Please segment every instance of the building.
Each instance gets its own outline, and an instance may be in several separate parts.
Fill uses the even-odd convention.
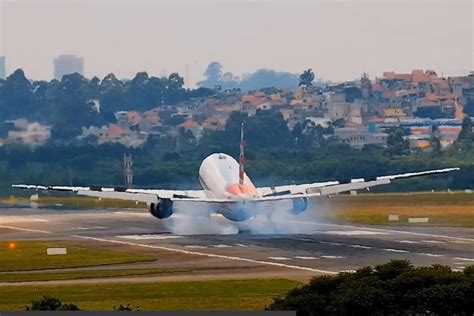
[[[61,80],[64,75],[68,74],[77,73],[83,76],[84,68],[84,63],[83,58],[72,55],[61,55],[54,59],[54,79]]]
[[[5,58],[4,56],[0,56],[0,79],[5,79],[6,77],[5,62]]]
[[[361,127],[359,128],[338,128],[334,130],[334,136],[342,142],[348,144],[352,147],[357,148],[361,148],[367,145],[373,145],[386,146],[387,144],[388,134],[384,133],[371,133],[367,127]]]

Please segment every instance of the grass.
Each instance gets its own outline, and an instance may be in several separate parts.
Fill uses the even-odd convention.
[[[203,310],[242,311],[261,310],[272,301],[273,297],[284,294],[291,289],[300,285],[300,283],[284,279],[266,279],[264,280],[217,281],[173,282],[134,284],[83,285],[65,286],[26,286],[0,287],[0,310],[24,310],[31,300],[37,299],[46,294],[57,297],[64,303],[74,303],[84,310],[112,310],[114,306],[130,304],[132,306],[140,306],[141,310],[176,310],[180,311]]]
[[[41,205],[62,205],[71,207],[84,208],[145,208],[147,207],[145,203],[136,203],[135,201],[131,201],[115,199],[102,199],[89,197],[75,196],[66,196],[62,197],[48,196],[40,196],[38,200],[33,202],[35,202]],[[30,199],[22,197],[15,197],[11,196],[7,198],[0,199],[0,204],[11,205],[28,204],[32,201]]]
[[[119,270],[94,270],[66,272],[56,272],[24,273],[14,273],[0,274],[0,282],[13,282],[40,281],[67,280],[87,279],[98,278],[126,277],[133,276],[146,276],[168,274],[180,272],[184,272],[181,270],[149,269],[121,269]]]
[[[330,211],[323,214],[322,218],[330,221],[382,225],[406,225],[469,227],[474,227],[474,194],[464,193],[424,193],[422,194],[366,194],[355,196],[337,196],[329,201]],[[429,217],[429,223],[423,224],[408,224],[408,217]],[[398,222],[388,222],[388,214],[398,214],[400,219]]]
[[[70,244],[53,242],[27,241],[20,241],[16,243],[16,249],[12,250],[8,249],[8,242],[0,242],[0,272],[5,271],[21,271],[47,269],[82,267],[112,264],[118,264],[151,261],[155,260],[153,257],[136,255],[125,253],[109,251],[88,249]],[[67,247],[68,255],[60,255],[48,256],[45,251],[51,247]]]

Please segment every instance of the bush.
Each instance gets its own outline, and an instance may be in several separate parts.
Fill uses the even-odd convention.
[[[26,309],[28,311],[55,311],[59,310],[64,311],[78,311],[81,309],[76,305],[71,303],[67,304],[64,304],[57,298],[45,295],[40,299],[31,301],[31,306],[27,306]]]
[[[413,267],[407,260],[393,260],[388,263],[373,267],[365,267],[358,270],[354,273],[341,273],[335,276],[321,276],[313,278],[308,284],[290,291],[286,296],[275,298],[273,302],[266,310],[296,310],[301,315],[413,315],[417,314],[426,315],[474,315],[474,266],[468,267],[462,272],[452,271],[449,266],[434,265],[430,267]]]

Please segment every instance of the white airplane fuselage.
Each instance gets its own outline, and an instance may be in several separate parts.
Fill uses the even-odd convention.
[[[253,183],[245,173],[244,174],[243,184],[239,183],[239,163],[229,155],[221,153],[215,153],[204,159],[199,170],[199,180],[208,198],[214,198],[235,200],[236,199],[242,200],[259,197],[257,191]]]

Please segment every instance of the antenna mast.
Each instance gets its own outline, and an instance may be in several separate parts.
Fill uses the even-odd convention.
[[[133,169],[132,171],[133,162],[132,155],[130,154],[124,154],[123,160],[124,176],[124,182],[126,187],[130,189],[133,185]]]

